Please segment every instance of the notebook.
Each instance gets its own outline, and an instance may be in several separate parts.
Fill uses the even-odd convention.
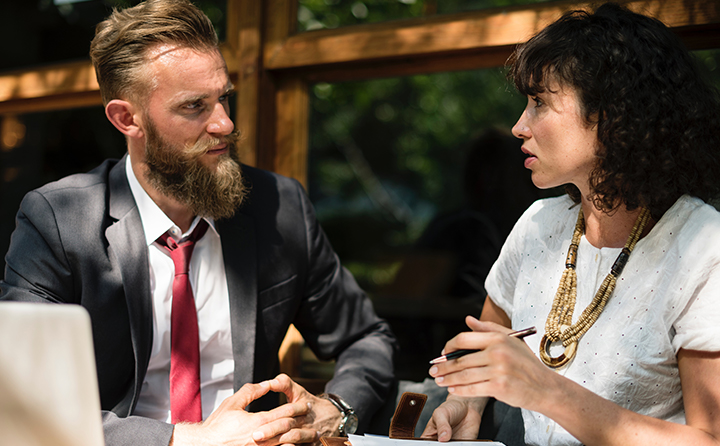
[[[76,305],[65,305],[0,302],[0,434],[0,446],[104,446],[99,395],[89,315],[84,308]]]

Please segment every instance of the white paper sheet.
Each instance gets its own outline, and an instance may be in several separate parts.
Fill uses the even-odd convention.
[[[352,446],[438,446],[440,442],[432,440],[418,440],[396,439],[385,436],[367,434],[363,436],[350,434],[348,438]],[[452,441],[448,446],[505,446],[503,443],[490,441],[477,440],[475,441]]]

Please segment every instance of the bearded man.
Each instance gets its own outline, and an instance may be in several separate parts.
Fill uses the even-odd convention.
[[[307,196],[296,181],[240,164],[236,153],[237,133],[229,116],[229,101],[233,88],[210,21],[187,0],[150,0],[132,8],[116,11],[98,26],[90,49],[108,119],[126,137],[128,153],[122,160],[109,160],[87,174],[73,175],[28,193],[21,204],[7,257],[5,280],[0,285],[0,299],[83,305],[91,316],[106,445],[228,444],[273,446],[279,444],[316,442],[319,436],[352,433],[358,424],[364,428],[391,386],[394,339],[386,323],[374,314],[370,301],[339,262],[316,220]],[[278,349],[290,324],[295,324],[319,359],[336,359],[336,374],[326,387],[327,396],[315,397],[285,375],[279,375]],[[286,394],[287,404],[278,405],[278,393]]]

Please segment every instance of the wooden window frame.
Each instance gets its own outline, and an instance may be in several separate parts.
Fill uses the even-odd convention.
[[[562,1],[447,15],[296,33],[297,0],[228,0],[227,17],[227,40],[221,48],[233,80],[237,84],[236,125],[244,134],[241,150],[244,162],[296,178],[306,185],[307,168],[309,101],[308,88],[312,83],[392,77],[444,71],[469,70],[503,65],[515,46],[570,9],[587,9],[591,2]],[[0,74],[0,115],[64,109],[102,104],[91,63],[82,61]],[[632,9],[658,18],[676,31],[691,49],[720,48],[720,7],[715,0],[631,0],[624,3]]]

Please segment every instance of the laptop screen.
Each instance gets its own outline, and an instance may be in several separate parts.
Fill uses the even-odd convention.
[[[90,318],[84,308],[76,305],[66,305],[2,302],[0,306],[0,428],[2,445],[45,446],[104,446],[99,395],[90,323]]]

